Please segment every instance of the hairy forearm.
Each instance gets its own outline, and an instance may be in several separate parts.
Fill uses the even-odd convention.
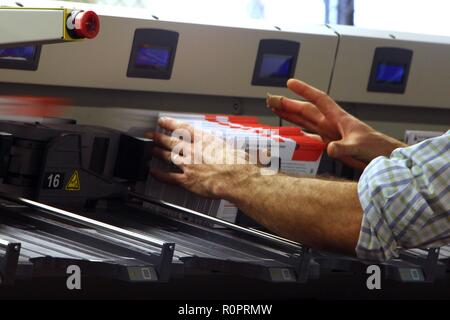
[[[222,189],[221,196],[237,205],[241,210],[276,234],[315,248],[354,255],[360,229],[362,217],[362,212],[357,193],[357,184],[353,182],[295,177],[280,174],[269,176],[263,176],[257,167],[247,168],[235,172]]]

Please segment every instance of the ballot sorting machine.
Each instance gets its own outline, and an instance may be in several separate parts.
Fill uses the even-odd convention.
[[[200,25],[163,21],[151,16],[123,11],[119,14],[84,4],[75,4],[86,12],[95,11],[99,16],[99,22],[89,15],[83,33],[86,38],[99,30],[91,25],[101,22],[102,29],[96,39],[69,44],[47,44],[69,40],[62,34],[17,40],[5,39],[0,47],[0,93],[11,95],[52,95],[71,99],[76,106],[65,111],[61,118],[21,118],[0,120],[0,276],[2,285],[12,285],[16,280],[67,276],[67,267],[78,265],[85,276],[143,283],[165,282],[194,275],[229,275],[279,283],[305,283],[326,274],[365,274],[368,266],[375,263],[317,251],[249,225],[234,224],[144,195],[142,191],[148,172],[148,152],[152,142],[141,137],[153,115],[160,110],[258,115],[269,124],[281,123],[263,107],[266,93],[293,96],[285,87],[286,80],[292,77],[300,78],[325,91],[344,104],[380,105],[409,110],[438,110],[445,115],[450,107],[450,97],[442,83],[450,84],[450,39],[331,26],[306,27],[301,30],[258,29]],[[379,264],[386,279],[408,283],[431,283],[448,278],[450,270],[450,248],[437,248],[424,250],[404,250],[399,258]],[[70,19],[70,9],[58,12],[58,18]],[[36,10],[35,15],[56,13]],[[41,30],[61,30],[60,25]],[[117,101],[130,104],[118,108]],[[3,7],[0,16],[7,16]]]
[[[22,267],[36,275],[66,270],[67,266],[78,260],[95,262],[91,272],[133,281],[167,281],[170,277],[196,271],[238,272],[250,276],[272,281],[301,281],[300,268],[305,268],[303,249],[300,245],[254,230],[248,229],[146,197],[135,191],[135,184],[148,176],[142,167],[150,142],[104,128],[79,126],[74,124],[42,124],[10,122],[1,122],[2,130],[9,133],[2,142],[6,166],[1,187],[3,203],[1,231],[2,239],[20,252],[18,256],[7,251],[5,266],[16,265],[20,274],[27,274]],[[221,231],[187,222],[178,222],[163,215],[155,216],[142,207],[143,201],[168,210],[186,211],[186,214],[229,227],[231,232]],[[49,206],[42,203],[84,212],[83,216]],[[101,142],[108,141],[108,148],[102,148]],[[251,242],[252,237],[261,241]],[[91,267],[86,267],[88,274]]]
[[[143,164],[151,142],[110,129],[72,124],[38,123],[20,123],[16,121],[0,121],[0,130],[9,133],[1,136],[2,166],[0,233],[4,250],[1,269],[3,283],[13,283],[16,277],[64,276],[69,265],[80,264],[86,275],[108,277],[128,281],[167,281],[172,277],[181,277],[187,274],[221,272],[277,282],[305,282],[311,277],[319,277],[321,269],[353,271],[365,264],[353,259],[315,252],[297,243],[254,229],[243,227],[142,195],[138,182],[147,176]],[[384,264],[386,275],[400,281],[433,281],[446,273],[445,262],[439,260],[439,249],[427,253],[405,252],[403,258]],[[182,219],[170,217],[173,211],[181,213]],[[212,228],[199,221],[221,226],[224,228]],[[108,140],[108,149],[100,145]]]

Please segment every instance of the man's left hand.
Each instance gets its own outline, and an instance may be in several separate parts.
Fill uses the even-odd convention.
[[[180,169],[181,173],[169,172],[157,170],[151,172],[154,177],[163,182],[179,185],[199,195],[211,198],[226,198],[227,190],[250,176],[259,174],[259,168],[255,165],[248,164],[248,155],[245,151],[237,149],[222,139],[214,135],[192,127],[188,124],[169,118],[161,118],[158,123],[159,127],[165,132],[170,132],[171,136],[158,132],[147,133],[147,137],[152,139],[156,145],[152,151],[152,155],[174,164]]]

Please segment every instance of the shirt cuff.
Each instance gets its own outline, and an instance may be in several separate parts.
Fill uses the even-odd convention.
[[[386,196],[382,179],[376,179],[376,176],[380,174],[381,170],[387,170],[379,168],[387,168],[391,167],[388,159],[384,157],[379,157],[371,162],[364,172],[359,181],[358,186],[358,193],[360,202],[363,209],[363,215],[359,238],[356,250],[357,257],[364,260],[386,261],[394,257],[398,257],[398,245],[393,233],[386,218],[382,213],[382,209],[384,205],[382,198]]]

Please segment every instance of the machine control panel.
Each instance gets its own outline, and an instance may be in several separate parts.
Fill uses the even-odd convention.
[[[127,77],[131,77],[155,79],[170,79],[174,62],[179,34],[173,31],[158,29],[137,29],[135,32],[130,58],[128,66]]]
[[[0,68],[7,69],[29,70],[33,71],[37,70],[40,56],[41,46],[29,45],[28,46],[10,47],[0,47]]]
[[[373,92],[394,93],[401,94],[405,93],[407,85],[409,73],[412,61],[413,54],[412,50],[388,47],[378,47],[375,51],[370,78],[368,86],[368,91]]]
[[[252,81],[252,85],[263,86],[286,87],[286,81],[294,76],[300,47],[300,42],[272,39],[264,39],[260,41]]]

